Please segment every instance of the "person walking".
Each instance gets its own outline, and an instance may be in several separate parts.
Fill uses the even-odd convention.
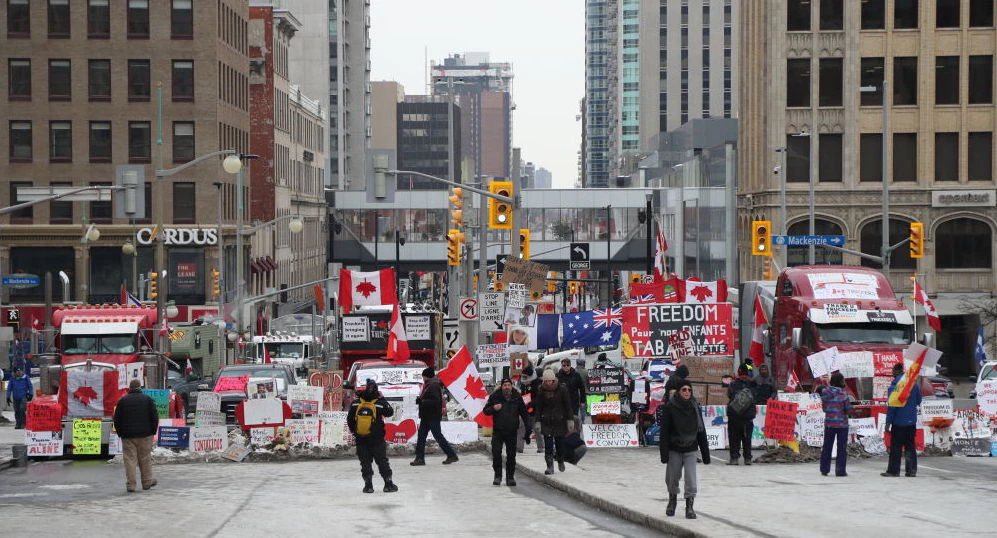
[[[574,416],[572,412],[571,402],[567,387],[559,382],[553,370],[547,369],[543,372],[542,383],[539,391],[534,398],[534,402],[537,418],[541,424],[541,431],[544,437],[545,460],[547,465],[545,474],[549,475],[554,474],[553,462],[557,459],[559,471],[564,472],[564,439],[569,430],[573,430],[573,425],[567,424],[573,421]]]
[[[21,368],[15,367],[12,378],[7,382],[6,397],[7,404],[13,406],[15,417],[15,429],[24,429],[26,422],[26,409],[27,403],[33,399],[34,393],[34,389],[30,377],[24,374]]]
[[[696,451],[698,447],[704,465],[709,465],[711,461],[708,441],[700,407],[692,395],[692,384],[687,380],[682,380],[678,384],[675,392],[661,411],[661,432],[659,446],[661,464],[666,464],[666,481],[669,497],[666,512],[666,516],[674,516],[679,492],[679,480],[684,475],[684,490],[686,519],[697,519],[694,509],[694,500],[698,491],[696,466],[697,462]]]
[[[500,388],[490,395],[483,410],[484,414],[493,417],[493,429],[491,445],[494,475],[493,485],[501,485],[502,477],[502,449],[505,445],[506,455],[506,486],[517,486],[514,476],[516,467],[516,443],[520,436],[520,418],[524,423],[529,424],[529,417],[526,406],[519,392],[514,388],[511,378],[503,378],[500,384]],[[530,433],[528,429],[525,434],[529,437]]]
[[[729,447],[730,458],[727,465],[737,465],[743,451],[745,465],[752,465],[751,441],[756,413],[756,401],[755,382],[749,378],[749,373],[745,364],[738,367],[737,376],[732,380],[727,389],[729,400],[727,408]]]
[[[837,443],[835,463],[835,475],[842,478],[847,476],[846,468],[847,460],[848,416],[852,409],[849,396],[844,392],[845,382],[843,374],[835,371],[830,378],[830,386],[823,386],[818,388],[825,416],[825,422],[824,439],[820,457],[820,471],[823,476],[827,476],[830,471],[830,463],[833,444]]]
[[[136,489],[135,465],[138,465],[141,475],[142,490],[147,490],[157,485],[158,481],[153,476],[150,456],[154,445],[154,437],[158,429],[159,419],[155,404],[151,397],[141,391],[142,381],[133,378],[129,385],[128,393],[119,400],[114,410],[113,421],[115,430],[121,439],[126,479],[126,491],[133,493]]]
[[[541,430],[542,426],[536,411],[536,401],[539,394],[542,383],[542,375],[535,375],[537,368],[529,364],[523,371],[523,376],[528,376],[532,378],[523,386],[523,393],[524,401],[528,399],[527,407],[531,420],[526,423],[531,431],[536,437],[537,453],[544,453],[544,437]],[[523,438],[528,440],[528,437]]]
[[[577,370],[571,366],[571,359],[566,358],[561,360],[561,368],[556,374],[557,380],[567,388],[573,417],[576,422],[575,426],[580,431],[581,425],[584,421],[586,406],[586,394],[585,381]]]
[[[430,432],[447,457],[442,464],[450,464],[460,461],[455,450],[442,433],[441,428],[443,397],[442,384],[436,376],[434,367],[427,367],[422,371],[423,383],[423,388],[416,400],[418,407],[420,421],[415,452],[415,458],[409,465],[416,466],[425,466],[425,448],[427,439]]]
[[[386,453],[384,418],[393,416],[393,408],[381,395],[374,380],[368,379],[364,389],[358,392],[347,413],[347,426],[356,439],[356,453],[361,465],[361,473],[365,483],[363,493],[374,493],[372,480],[373,474],[372,462],[376,462],[379,473],[384,481],[383,492],[398,492],[398,487],[392,482],[392,471]]]
[[[917,426],[917,410],[922,400],[922,396],[919,384],[911,379],[913,385],[909,396],[904,406],[900,407],[888,407],[885,426],[885,431],[890,433],[891,437],[887,470],[880,475],[886,477],[899,477],[901,455],[905,455],[905,477],[916,477],[917,467],[917,456],[915,443]],[[892,394],[896,388],[904,373],[903,363],[896,363],[893,368],[894,379],[887,394]]]

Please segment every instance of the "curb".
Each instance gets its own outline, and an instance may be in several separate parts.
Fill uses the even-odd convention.
[[[0,472],[7,469],[13,467],[14,463],[13,458],[4,457],[0,457]]]
[[[593,507],[636,524],[682,538],[708,538],[709,535],[694,531],[663,519],[652,516],[612,502],[567,484],[517,462],[517,471],[538,481],[562,492],[575,499]]]

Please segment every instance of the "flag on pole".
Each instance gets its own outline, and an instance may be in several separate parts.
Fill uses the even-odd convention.
[[[981,368],[988,359],[985,344],[984,327],[982,324],[979,328],[975,351],[975,357],[978,363]]]
[[[787,380],[787,384],[785,390],[789,392],[795,392],[799,385],[799,380],[797,376],[794,371],[790,371]]]
[[[193,372],[193,367],[190,358],[187,358],[185,371],[188,376],[192,374]]]
[[[388,336],[387,357],[394,363],[402,363],[410,358],[410,351],[405,330],[400,313],[400,306],[396,304],[392,311],[390,327]]]
[[[933,368],[942,354],[938,349],[929,348],[919,343],[912,343],[904,352],[904,361],[909,364],[901,378],[892,385],[887,404],[891,407],[901,407],[905,406],[913,389],[917,384],[922,371]]]
[[[760,296],[756,296],[754,304],[754,326],[748,356],[759,366],[764,360],[764,354],[762,338],[763,338],[763,327],[768,323]]]
[[[937,332],[941,331],[942,327],[940,318],[933,304],[924,290],[914,278],[914,294],[913,298],[915,302],[923,305],[928,322],[932,329]]]
[[[344,311],[349,312],[353,306],[369,306],[397,304],[398,300],[395,282],[395,270],[390,268],[377,271],[363,272],[341,269],[340,276],[339,301]]]
[[[456,401],[461,404],[471,418],[482,427],[493,427],[493,417],[484,414],[483,410],[488,398],[488,394],[481,379],[476,367],[466,346],[462,346],[449,362],[446,367],[437,374],[440,380],[447,388]]]
[[[654,261],[654,278],[655,282],[664,280],[666,268],[665,257],[665,252],[667,251],[668,247],[666,239],[662,232],[660,223],[656,221],[657,225],[656,230],[656,249]]]

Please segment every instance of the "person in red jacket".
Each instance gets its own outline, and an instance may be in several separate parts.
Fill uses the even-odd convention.
[[[140,468],[143,490],[147,490],[157,485],[157,481],[153,476],[151,464],[151,454],[154,444],[154,436],[158,429],[159,418],[154,401],[141,391],[141,380],[134,379],[130,382],[128,393],[119,400],[114,412],[113,421],[115,429],[122,442],[123,457],[126,474],[126,490],[133,493],[136,489],[135,463]]]

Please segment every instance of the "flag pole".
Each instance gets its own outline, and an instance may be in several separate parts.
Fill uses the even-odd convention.
[[[913,323],[914,341],[918,340],[917,339],[917,324],[916,307],[917,303],[916,290],[916,271],[910,278],[912,285],[912,290],[911,299],[913,300],[912,309],[913,309],[912,316]]]

